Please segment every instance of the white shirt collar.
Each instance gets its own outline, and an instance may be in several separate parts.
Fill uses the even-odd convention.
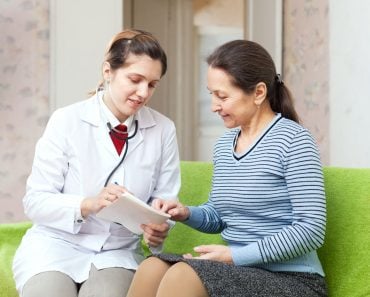
[[[113,127],[115,127],[120,124],[123,124],[127,126],[127,131],[131,131],[133,120],[134,122],[134,115],[131,116],[122,123],[117,119],[105,103],[103,99],[104,91],[103,89],[103,91],[99,91],[98,97],[99,103],[101,107],[103,116],[102,118],[105,126],[108,121],[112,126]]]

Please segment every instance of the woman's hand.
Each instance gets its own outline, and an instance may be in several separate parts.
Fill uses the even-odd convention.
[[[81,203],[81,213],[84,218],[87,218],[88,215],[97,213],[103,208],[111,204],[117,200],[121,196],[123,192],[128,190],[122,186],[115,184],[109,184],[103,188],[97,196],[85,198]]]
[[[144,230],[143,236],[144,240],[147,245],[152,247],[156,247],[162,244],[165,239],[167,236],[170,228],[169,224],[165,222],[166,223],[158,224],[145,224],[140,227]]]
[[[187,254],[183,255],[184,258],[189,259],[195,259],[212,260],[225,263],[228,264],[233,264],[233,262],[230,248],[226,246],[222,245],[200,245],[202,246],[195,247],[194,250],[195,252],[200,254],[201,255],[195,257],[190,254]]]
[[[154,199],[152,205],[155,208],[171,215],[171,220],[178,221],[183,221],[189,218],[190,214],[189,208],[185,206],[176,200],[166,200],[159,198]]]

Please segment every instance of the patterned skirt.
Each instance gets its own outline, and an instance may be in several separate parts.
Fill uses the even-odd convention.
[[[154,255],[154,256],[172,264],[179,262],[184,262],[191,266],[201,279],[207,290],[210,297],[325,297],[327,296],[325,279],[321,275],[311,273],[295,272],[274,272],[263,269],[244,266],[237,266],[209,260],[185,259],[181,255],[167,254]]]

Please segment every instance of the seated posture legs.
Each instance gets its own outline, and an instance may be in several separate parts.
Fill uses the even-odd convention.
[[[207,297],[209,296],[202,282],[194,270],[188,264],[181,262],[171,265],[155,257],[151,257],[142,262],[137,271],[131,284],[127,297],[174,297]]]

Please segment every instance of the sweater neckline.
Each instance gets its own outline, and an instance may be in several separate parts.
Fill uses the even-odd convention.
[[[244,153],[239,154],[235,152],[235,151],[237,140],[241,133],[241,129],[239,128],[236,132],[234,137],[232,149],[233,151],[233,156],[235,160],[239,161],[253,151],[256,146],[260,143],[269,132],[282,118],[281,114],[279,112],[271,121],[267,126],[265,129],[252,145],[248,147]]]

